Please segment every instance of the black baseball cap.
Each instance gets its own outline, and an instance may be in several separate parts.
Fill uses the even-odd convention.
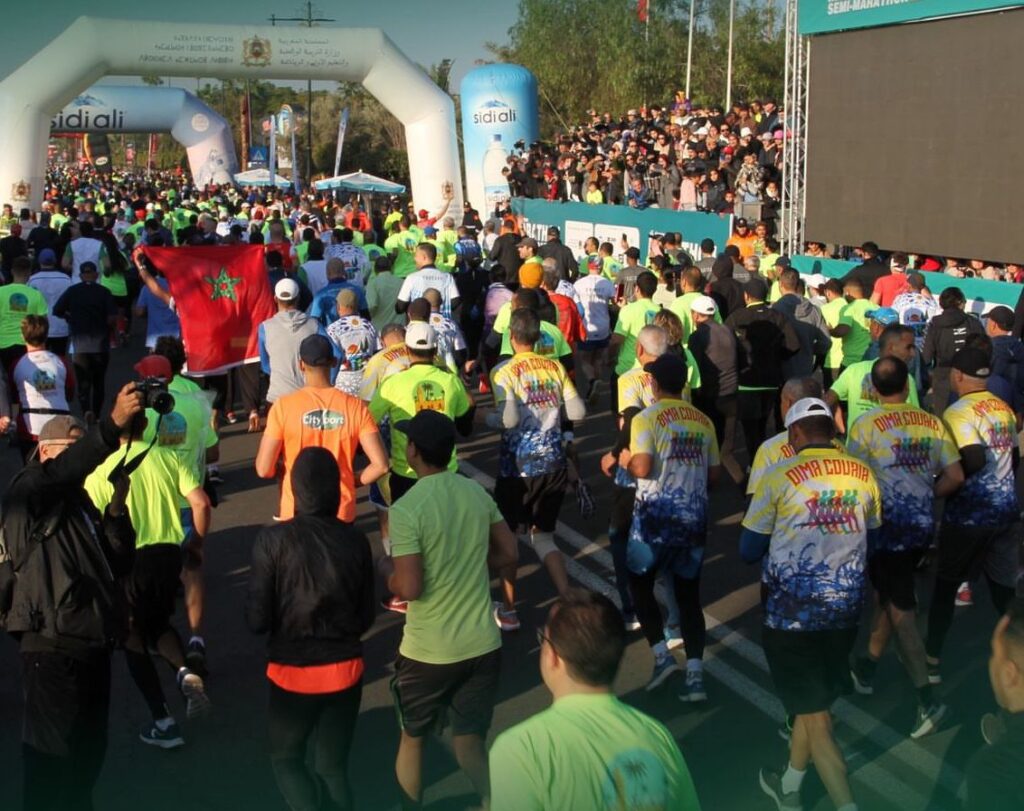
[[[330,367],[334,365],[335,359],[330,341],[321,334],[308,335],[301,343],[299,350],[299,357],[304,364],[311,367]]]
[[[662,390],[670,392],[682,392],[686,385],[688,378],[688,369],[686,360],[680,356],[666,353],[645,365],[643,369],[650,374]]]
[[[989,354],[979,348],[967,347],[957,352],[952,359],[951,367],[970,377],[981,378],[988,378],[991,373],[991,360]]]
[[[395,428],[404,433],[417,448],[424,450],[434,456],[448,458],[454,452],[456,439],[454,422],[442,412],[431,410],[422,410],[410,419],[396,422]]]

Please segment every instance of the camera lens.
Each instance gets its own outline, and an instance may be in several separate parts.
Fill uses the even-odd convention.
[[[174,410],[175,404],[174,397],[167,391],[152,391],[151,389],[148,406],[161,415],[165,415],[170,413]]]

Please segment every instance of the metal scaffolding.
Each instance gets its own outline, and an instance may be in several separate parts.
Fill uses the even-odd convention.
[[[806,176],[810,55],[810,37],[800,36],[798,22],[799,0],[786,0],[785,36],[784,113],[785,132],[780,224],[782,249],[788,255],[802,253],[806,207]]]

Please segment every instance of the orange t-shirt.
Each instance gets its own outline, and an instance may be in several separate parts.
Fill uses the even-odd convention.
[[[283,443],[284,479],[282,487],[279,514],[282,519],[291,519],[294,514],[294,498],[291,487],[291,467],[300,451],[308,447],[322,447],[329,451],[339,463],[341,499],[337,518],[349,522],[354,521],[356,510],[356,485],[353,462],[361,438],[370,434],[379,432],[364,402],[335,388],[313,388],[308,386],[276,400],[270,409],[266,430],[266,435]]]
[[[735,233],[727,240],[727,245],[734,245],[738,247],[742,260],[755,254],[755,243],[758,239],[751,231],[745,238]]]

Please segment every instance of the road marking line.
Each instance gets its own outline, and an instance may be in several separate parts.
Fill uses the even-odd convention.
[[[839,699],[834,706],[834,714],[855,732],[898,761],[933,783],[937,782],[955,796],[963,781],[963,774],[956,768],[845,699]],[[730,665],[718,659],[705,660],[705,667],[711,675],[771,718],[781,721],[782,708],[776,698]],[[718,643],[752,664],[765,674],[769,672],[762,647],[705,611],[707,634]],[[609,573],[615,572],[612,557],[609,552],[560,520],[555,533],[579,554],[591,559]],[[925,807],[927,798],[897,779],[893,779],[885,768],[870,762],[853,772],[863,775],[870,785],[884,787],[884,794],[894,799],[896,795],[913,794],[914,801]],[[619,604],[617,588],[567,555],[567,570],[574,579]],[[483,486],[489,488],[494,487],[494,479],[468,462],[459,461],[464,472]],[[664,593],[660,586],[655,591],[664,604]]]

